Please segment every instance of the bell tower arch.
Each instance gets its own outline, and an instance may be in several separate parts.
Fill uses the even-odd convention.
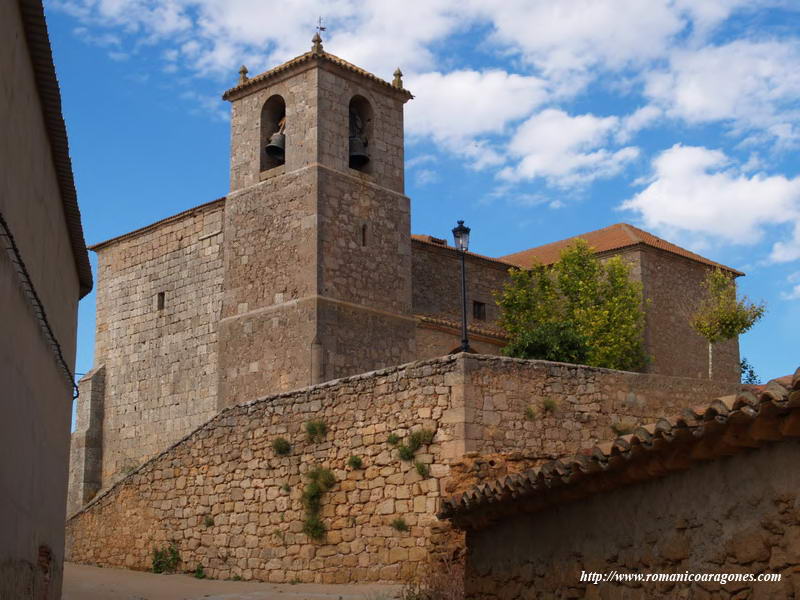
[[[219,333],[219,399],[222,407],[272,393],[414,360],[414,320],[411,313],[410,201],[404,194],[403,104],[412,98],[397,73],[392,84],[325,51],[317,33],[311,51],[250,79],[244,69],[237,85],[222,96],[231,103],[231,188],[225,208],[223,305]]]

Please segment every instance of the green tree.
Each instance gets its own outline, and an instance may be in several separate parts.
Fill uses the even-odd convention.
[[[509,335],[509,344],[503,349],[506,355],[524,358],[534,358],[629,370],[637,369],[643,366],[645,359],[642,342],[644,318],[641,283],[630,280],[629,266],[618,257],[602,262],[598,260],[585,240],[578,240],[562,251],[559,262],[551,266],[535,265],[530,269],[511,269],[511,280],[496,297],[501,313],[500,323]]]
[[[758,304],[750,302],[748,298],[737,299],[736,289],[734,277],[718,268],[709,271],[703,284],[705,296],[691,322],[693,328],[708,342],[708,368],[709,380],[713,375],[713,347],[715,343],[735,338],[751,329],[764,315],[766,308],[763,303]]]
[[[740,381],[744,384],[760,384],[760,379],[754,368],[749,362],[746,357],[743,357],[740,362]]]

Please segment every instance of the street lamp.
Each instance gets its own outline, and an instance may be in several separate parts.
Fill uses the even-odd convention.
[[[459,220],[457,226],[452,230],[456,249],[460,251],[461,269],[461,284],[462,306],[462,338],[460,352],[472,352],[468,342],[467,323],[466,275],[465,256],[468,249],[469,241],[470,228],[465,226],[463,220]]]

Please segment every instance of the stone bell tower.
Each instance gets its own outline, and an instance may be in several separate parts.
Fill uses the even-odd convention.
[[[414,321],[411,314],[410,202],[404,194],[403,105],[413,96],[403,88],[399,69],[392,84],[324,51],[317,33],[311,51],[250,79],[244,66],[238,84],[222,96],[232,104],[231,189],[225,208],[223,307],[219,329],[219,408],[268,394],[414,360]]]

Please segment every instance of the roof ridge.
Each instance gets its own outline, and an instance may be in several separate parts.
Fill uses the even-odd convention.
[[[323,60],[353,72],[357,73],[382,85],[389,88],[396,93],[404,95],[407,99],[413,98],[412,93],[401,86],[397,86],[371,72],[327,51],[320,49],[319,51],[311,50],[288,60],[251,78],[242,80],[233,87],[225,91],[222,96],[223,100],[230,100],[232,96],[242,91],[259,84],[284,71],[312,59]]]
[[[745,275],[741,271],[714,261],[629,223],[620,222],[611,225],[505,255],[498,258],[503,261],[512,262],[517,266],[528,267],[527,263],[534,259],[546,265],[552,264],[558,260],[556,250],[577,239],[585,239],[596,253],[610,252],[640,244],[707,265],[728,271],[737,276]]]
[[[620,227],[629,237],[633,242],[640,243],[647,243],[637,234],[642,231],[632,225],[625,222],[620,222],[614,226]]]

